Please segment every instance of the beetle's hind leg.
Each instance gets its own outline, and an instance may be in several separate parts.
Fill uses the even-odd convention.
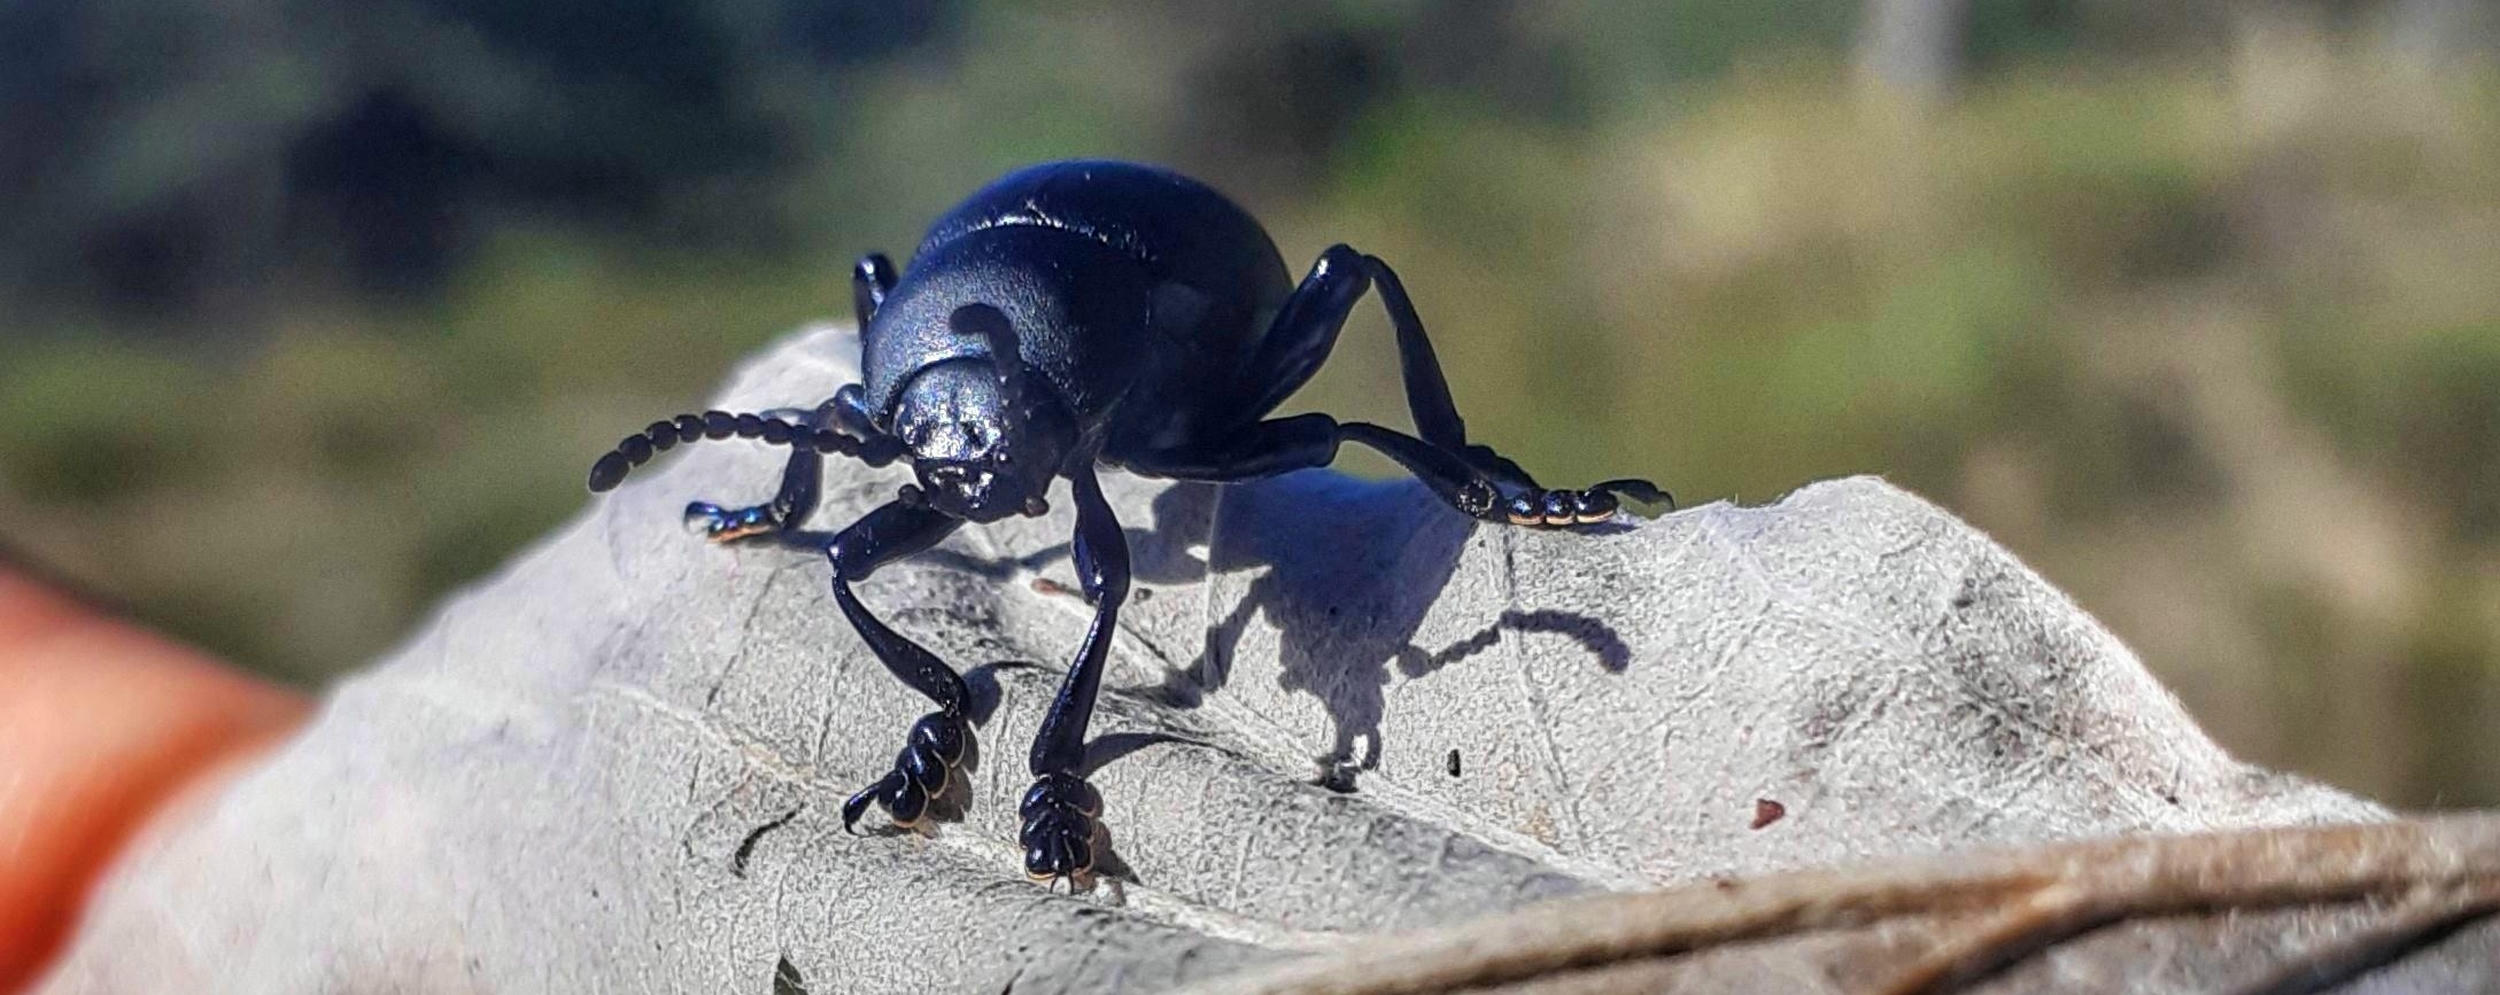
[[[1380,258],[1366,255],[1360,258],[1396,328],[1411,413],[1422,441],[1454,454],[1503,494],[1499,520],[1519,526],[1556,527],[1597,524],[1611,519],[1620,508],[1622,498],[1673,507],[1673,496],[1650,481],[1634,478],[1617,479],[1580,489],[1544,487],[1516,463],[1487,446],[1467,442],[1463,426],[1417,311],[1395,272]],[[1423,476],[1416,463],[1359,434],[1348,437],[1372,445]]]
[[[1479,520],[1522,525],[1557,526],[1594,524],[1610,518],[1619,507],[1617,495],[1647,502],[1665,502],[1669,496],[1643,481],[1614,480],[1585,490],[1522,489],[1489,474],[1465,458],[1409,434],[1366,422],[1338,422],[1326,414],[1312,413],[1262,421],[1231,433],[1221,443],[1143,453],[1123,459],[1131,470],[1149,476],[1231,484],[1330,464],[1343,443],[1353,442],[1378,451],[1400,465],[1455,510]],[[1523,502],[1531,502],[1537,518],[1531,521],[1514,517]],[[1555,517],[1544,517],[1550,505]]]
[[[1487,446],[1470,443],[1425,328],[1396,273],[1383,261],[1340,244],[1326,250],[1278,313],[1248,368],[1243,410],[1267,412],[1307,381],[1328,356],[1352,307],[1368,289],[1377,292],[1395,330],[1414,436],[1363,423],[1286,426],[1300,419],[1281,419],[1254,426],[1253,436],[1214,450],[1167,454],[1175,465],[1236,480],[1330,461],[1337,440],[1360,442],[1393,458],[1460,511],[1483,520],[1526,526],[1551,527],[1592,524],[1610,519],[1624,499],[1673,505],[1668,492],[1645,480],[1621,479],[1581,489],[1545,488],[1515,462]]]

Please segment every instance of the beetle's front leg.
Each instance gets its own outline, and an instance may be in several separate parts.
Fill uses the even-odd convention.
[[[688,530],[715,542],[728,542],[755,536],[784,533],[803,523],[818,505],[822,478],[822,453],[809,446],[793,446],[776,495],[767,503],[730,509],[704,500],[687,504],[684,514]],[[796,420],[809,429],[833,428],[862,441],[878,436],[865,415],[862,386],[855,384],[843,387],[833,398]]]
[[[1087,875],[1095,864],[1096,820],[1103,808],[1100,796],[1081,773],[1089,721],[1095,706],[1117,617],[1130,588],[1131,576],[1126,536],[1101,491],[1091,463],[1071,477],[1078,516],[1071,554],[1083,591],[1094,604],[1094,617],[1059,692],[1048,709],[1032,747],[1029,766],[1036,779],[1022,799],[1020,842],[1024,848],[1027,875],[1046,882]]]
[[[961,677],[935,655],[883,624],[858,600],[851,586],[883,565],[928,549],[963,523],[916,502],[898,500],[875,509],[836,536],[825,550],[834,567],[833,590],[838,607],[881,662],[899,679],[933,701],[939,708],[915,722],[892,770],[847,800],[841,810],[846,831],[852,827],[872,803],[883,806],[898,825],[916,826],[923,820],[930,799],[943,792],[963,756],[970,729],[963,713],[967,692]]]

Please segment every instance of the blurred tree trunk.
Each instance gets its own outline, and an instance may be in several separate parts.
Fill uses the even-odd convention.
[[[1856,44],[1855,62],[1862,84],[1879,85],[1921,100],[1937,98],[1948,92],[1964,69],[1964,45],[1970,0],[1867,0]]]

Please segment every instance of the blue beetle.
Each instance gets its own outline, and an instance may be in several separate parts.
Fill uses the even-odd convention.
[[[1044,882],[1089,874],[1094,864],[1101,799],[1079,771],[1112,631],[1131,584],[1126,540],[1096,476],[1105,465],[1152,477],[1231,483],[1329,464],[1345,441],[1372,448],[1403,466],[1457,512],[1489,522],[1554,528],[1608,520],[1623,498],[1672,504],[1670,495],[1643,479],[1614,480],[1581,489],[1547,489],[1493,449],[1469,443],[1423,326],[1396,275],[1385,262],[1341,244],[1326,249],[1297,286],[1262,226],[1211,187],[1164,169],[1112,161],[1069,161],[1025,167],[994,181],[938,219],[900,275],[883,255],[866,255],[852,273],[864,377],[808,412],[682,414],[629,437],[595,463],[588,482],[594,493],[616,487],[632,467],[681,442],[737,437],[792,447],[779,492],[767,504],[731,509],[700,501],[687,507],[688,522],[714,540],[790,535],[816,506],[824,453],[857,458],[875,467],[906,460],[917,481],[819,546],[832,563],[835,603],[886,668],[938,706],[912,726],[893,768],[844,803],[846,830],[874,803],[905,827],[918,824],[965,756],[967,689],[952,667],[871,615],[851,588],[883,565],[928,549],[965,523],[1045,513],[1052,480],[1067,477],[1076,506],[1073,563],[1095,616],[1029,753],[1032,784],[1021,804],[1025,871]],[[1327,358],[1351,309],[1368,290],[1377,290],[1394,326],[1415,434],[1315,413],[1268,418]]]

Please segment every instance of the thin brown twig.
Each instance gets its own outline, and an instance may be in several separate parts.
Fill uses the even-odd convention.
[[[2233,995],[2308,995],[2343,984],[2371,970],[2390,964],[2472,922],[2500,913],[2500,877],[2464,888],[2429,888],[2400,905],[2372,927],[2330,945],[2304,952],[2296,961],[2277,966],[2271,973],[2236,991]]]
[[[2006,910],[1983,919],[1975,934],[1879,985],[1875,991],[1919,991],[1995,969],[2013,957],[2101,924],[2139,916],[2213,909],[2265,908],[2398,895],[2500,878],[2500,813],[2416,821],[2097,841],[1978,856],[1900,862],[1863,869],[1801,872],[1646,893],[1600,896],[1531,907],[1503,917],[1385,939],[1347,953],[1297,961],[1196,989],[1212,993],[1318,993],[1380,995],[1490,985],[1640,958],[1668,956],[1719,943],[1866,925],[1894,917]]]

